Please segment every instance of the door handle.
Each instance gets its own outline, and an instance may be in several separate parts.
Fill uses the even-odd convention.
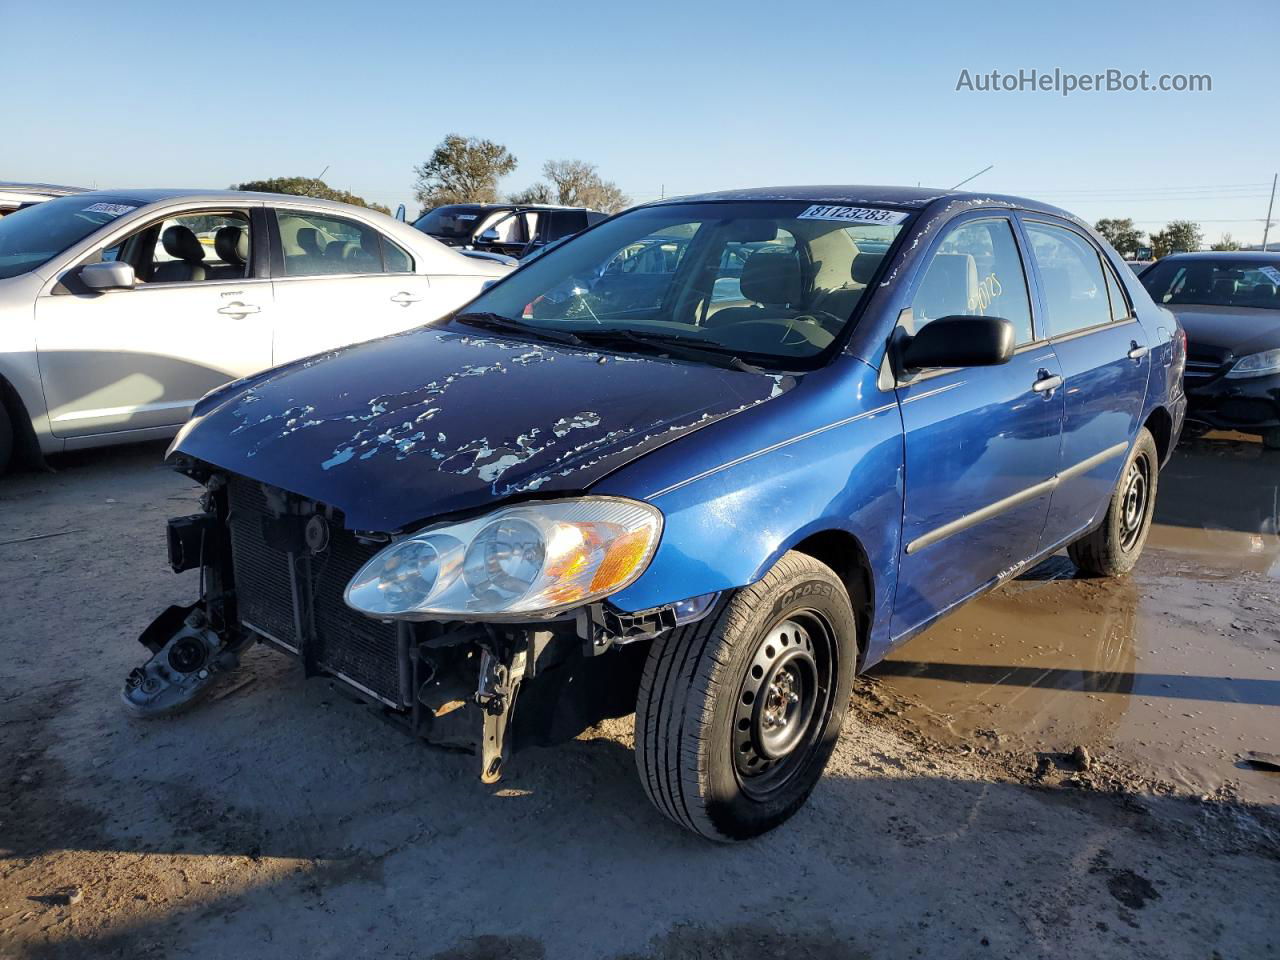
[[[1063,385],[1064,381],[1062,377],[1057,375],[1043,375],[1033,383],[1032,390],[1038,393],[1051,393]]]
[[[1127,354],[1128,358],[1134,360],[1139,360],[1148,354],[1149,348],[1145,346],[1141,346],[1135,341],[1131,341],[1131,348]]]
[[[398,303],[406,307],[413,303],[418,302],[424,298],[416,296],[407,291],[402,291],[389,298],[394,302]]]
[[[236,301],[225,305],[216,311],[220,314],[240,318],[250,314],[254,314],[259,313],[261,308],[255,305],[251,305]]]

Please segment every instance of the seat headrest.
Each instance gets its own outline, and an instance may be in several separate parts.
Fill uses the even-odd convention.
[[[351,258],[359,249],[357,244],[350,242],[336,239],[329,241],[324,250],[324,255],[326,259],[346,260]]]
[[[202,262],[205,256],[203,247],[193,231],[185,226],[178,224],[166,228],[162,235],[162,244],[165,251],[171,256],[185,262]]]
[[[297,230],[296,235],[296,239],[299,246],[305,253],[315,256],[320,256],[322,253],[319,240],[319,233],[317,229],[312,227],[302,227]]]
[[[240,227],[227,225],[217,230],[215,234],[215,251],[220,259],[231,264],[242,265],[246,263],[249,253],[249,240],[248,233]]]
[[[854,257],[851,263],[851,276],[854,281],[863,285],[868,284],[883,259],[884,254],[858,253]]]
[[[771,305],[798,304],[803,298],[803,285],[799,260],[793,251],[762,250],[751,254],[744,263],[740,284],[743,296],[758,303]]]

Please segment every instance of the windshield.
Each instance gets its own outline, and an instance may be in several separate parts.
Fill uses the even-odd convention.
[[[0,279],[9,279],[37,268],[118,217],[137,208],[138,202],[125,199],[79,196],[63,197],[26,207],[0,220]]]
[[[796,200],[672,204],[636,209],[583,233],[526,265],[469,305],[468,313],[497,315],[535,330],[574,335],[584,340],[672,341],[743,358],[753,363],[777,366],[818,356],[838,337],[868,289],[908,214],[884,209],[807,204]]]
[[[470,238],[478,222],[486,213],[483,209],[464,206],[443,206],[427,212],[414,222],[413,226],[419,230],[432,235],[464,240]]]
[[[1139,280],[1157,303],[1169,305],[1185,304],[1280,309],[1280,257],[1273,264],[1251,260],[1211,259],[1162,260],[1143,272]]]

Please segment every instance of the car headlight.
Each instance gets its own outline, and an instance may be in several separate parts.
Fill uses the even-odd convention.
[[[648,504],[620,498],[591,497],[528,503],[501,509],[469,521],[430,526],[383,549],[359,570],[346,589],[345,600],[350,607],[373,617],[409,620],[460,618],[483,620],[540,619],[612,594],[634,582],[646,568],[657,546],[662,524],[662,513]]]
[[[1280,373],[1280,349],[1273,349],[1262,352],[1245,356],[1236,361],[1225,376],[1229,378],[1248,378],[1257,377]]]

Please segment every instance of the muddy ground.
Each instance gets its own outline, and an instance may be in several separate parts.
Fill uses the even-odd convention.
[[[131,721],[117,705],[118,685],[143,652],[133,639],[159,609],[195,597],[195,574],[171,575],[163,559],[163,520],[194,509],[193,485],[158,465],[163,447],[146,446],[60,458],[57,473],[0,477],[0,957],[481,958],[1006,958],[1043,957],[1280,958],[1280,774],[1250,767],[1247,751],[1280,753],[1280,456],[1237,438],[1209,438],[1184,447],[1164,475],[1156,531],[1136,573],[1118,582],[1077,580],[1066,558],[1054,558],[915,638],[859,682],[849,723],[826,777],[803,812],[771,835],[734,848],[712,845],[679,831],[648,805],[634,773],[629,720],[610,723],[561,748],[518,754],[500,785],[480,785],[472,758],[429,751],[266,648],[250,651],[245,668],[198,711],[171,721]]]

